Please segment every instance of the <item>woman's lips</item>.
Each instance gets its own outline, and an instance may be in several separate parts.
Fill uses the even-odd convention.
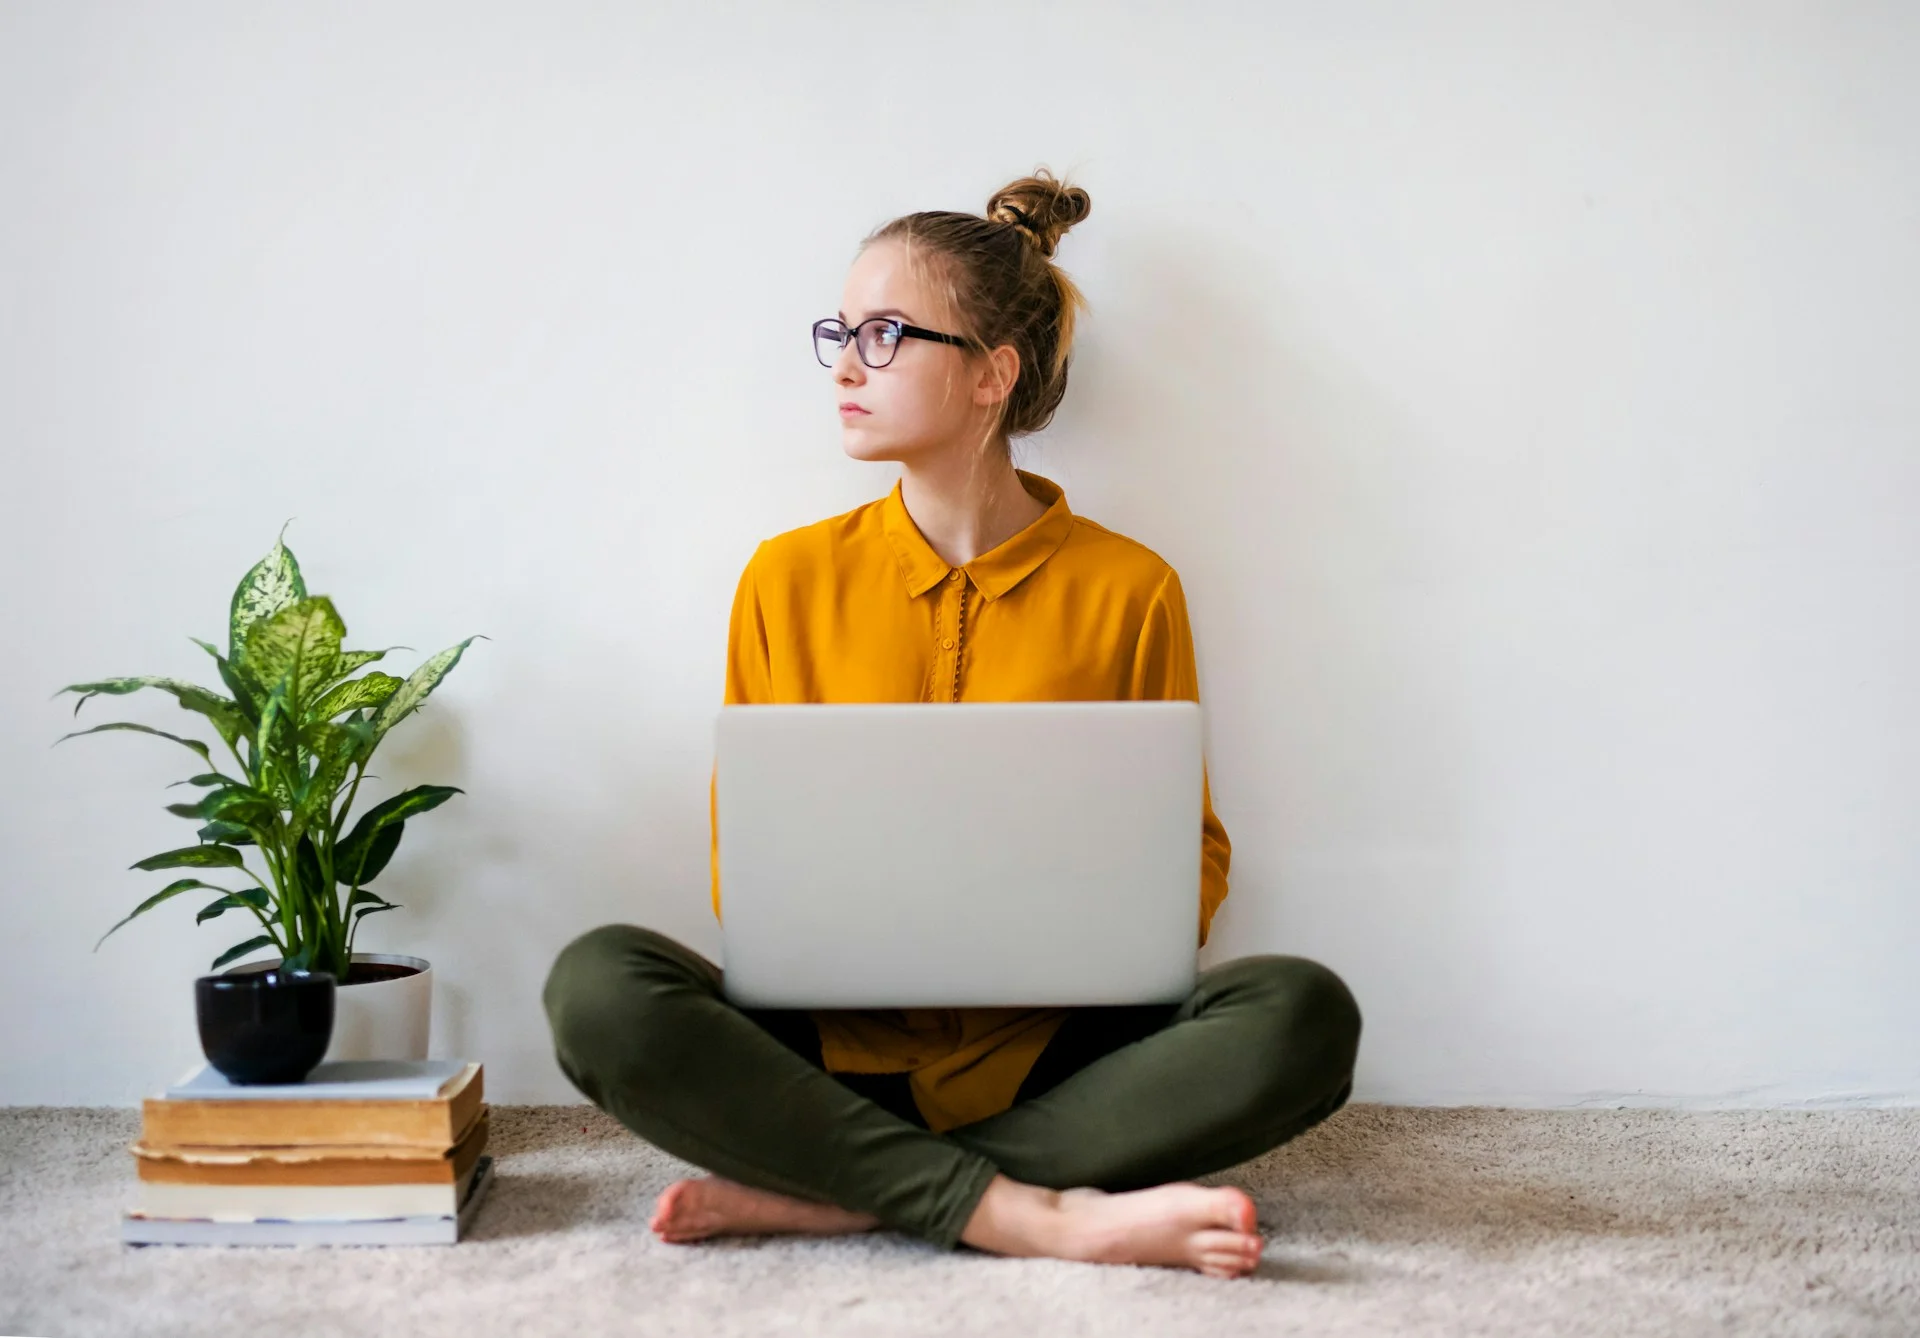
[[[844,417],[866,416],[869,412],[856,405],[845,403],[840,405],[840,413]]]

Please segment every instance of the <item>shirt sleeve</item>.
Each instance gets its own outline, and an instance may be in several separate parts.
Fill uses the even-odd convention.
[[[1132,673],[1131,696],[1138,700],[1199,700],[1195,652],[1183,589],[1176,572],[1170,567],[1149,604],[1136,649]],[[1227,896],[1231,846],[1227,834],[1212,805],[1207,768],[1203,759],[1202,845],[1200,874],[1199,943],[1206,944],[1212,916]]]
[[[765,704],[773,701],[769,645],[763,612],[755,582],[755,563],[761,550],[757,546],[737,583],[730,614],[722,704]],[[710,872],[712,905],[717,920],[721,918],[717,804],[717,755],[710,776]]]

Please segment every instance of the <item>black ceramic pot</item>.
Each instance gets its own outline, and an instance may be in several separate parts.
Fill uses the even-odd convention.
[[[330,1044],[335,1012],[335,977],[327,972],[275,968],[270,970],[202,976],[196,980],[196,1013],[203,1052],[211,1066],[236,1085],[300,1083],[320,1061]]]

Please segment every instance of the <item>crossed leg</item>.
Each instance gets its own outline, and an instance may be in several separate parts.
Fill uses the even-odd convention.
[[[999,1254],[1188,1267],[1223,1278],[1252,1271],[1262,1245],[1252,1200],[1237,1187],[1203,1187],[1187,1180],[1259,1154],[1324,1118],[1346,1100],[1360,1023],[1350,994],[1332,973],[1300,958],[1247,958],[1211,969],[1166,1026],[1087,1065],[1049,1090],[987,1120],[935,1135],[883,1109],[816,1068],[723,998],[718,968],[669,938],[629,926],[606,926],[582,935],[560,955],[543,994],[562,1068],[586,1095],[650,1141],[716,1173],[672,1184],[657,1203],[651,1225],[662,1238],[679,1244],[729,1234],[845,1234],[891,1225],[948,1246],[961,1242]]]

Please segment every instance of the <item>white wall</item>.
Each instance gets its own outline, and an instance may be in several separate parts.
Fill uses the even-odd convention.
[[[616,918],[651,924],[718,953],[707,905],[706,783],[730,591],[756,540],[881,495],[894,470],[848,462],[805,326],[834,307],[857,238],[900,211],[982,207],[992,188],[1044,161],[1089,187],[1095,208],[1060,256],[1093,301],[1064,409],[1019,461],[1061,481],[1074,508],[1153,546],[1181,570],[1195,617],[1216,805],[1234,841],[1233,886],[1212,954],[1298,950],[1344,972],[1366,1011],[1360,1098],[1412,1102],[1755,1104],[1920,1098],[1920,378],[1920,12],[1908,6],[1259,4],[1121,19],[1113,6],[750,5],[102,5],[18,0],[0,7],[0,598],[0,865],[7,883],[0,1102],[129,1103],[196,1061],[190,982],[233,937],[176,903],[89,949],[157,881],[126,868],[183,832],[161,808],[187,754],[136,735],[48,744],[71,724],[61,684],[121,672],[201,675],[232,584],[292,515],[289,542],[360,644],[436,648],[485,632],[438,697],[383,750],[387,787],[442,780],[468,793],[412,827],[386,889],[409,909],[369,921],[365,945],[426,954],[439,968],[435,1052],[483,1058],[496,1100],[575,1100],[551,1059],[537,992],[555,951],[578,930]],[[137,698],[125,712],[164,728],[193,718]]]

